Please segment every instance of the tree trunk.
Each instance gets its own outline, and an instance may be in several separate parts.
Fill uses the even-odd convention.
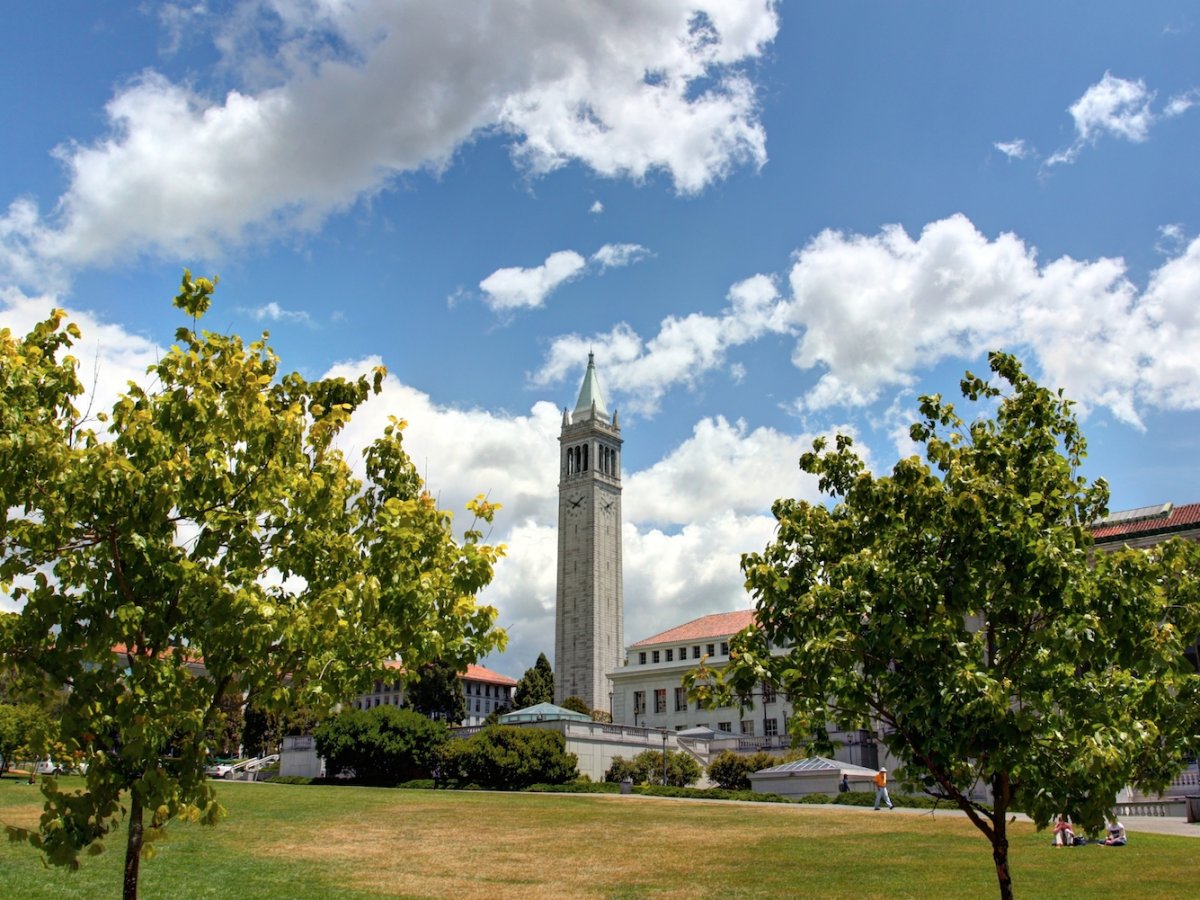
[[[1009,846],[1006,834],[1006,821],[1002,814],[995,819],[994,832],[992,838],[993,857],[996,870],[1001,900],[1012,900],[1013,894],[1011,877],[1008,865],[1008,852]]]
[[[123,900],[137,900],[140,860],[144,834],[143,817],[144,810],[139,790],[134,786],[130,796],[130,814],[124,871]]]

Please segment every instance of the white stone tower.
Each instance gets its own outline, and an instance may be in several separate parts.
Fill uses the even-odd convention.
[[[620,667],[623,651],[623,587],[622,566],[620,450],[622,443],[617,415],[606,410],[595,368],[593,354],[589,353],[587,369],[573,413],[564,409],[560,445],[557,593],[555,649],[555,701],[560,703],[569,696],[578,696],[595,709],[609,710],[611,688],[606,674]]]

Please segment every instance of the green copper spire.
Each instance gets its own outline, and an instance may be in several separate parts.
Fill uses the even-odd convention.
[[[577,404],[572,415],[572,420],[578,422],[584,417],[589,417],[594,404],[597,415],[605,419],[609,418],[605,405],[594,363],[594,354],[589,351],[587,369],[581,387]]]

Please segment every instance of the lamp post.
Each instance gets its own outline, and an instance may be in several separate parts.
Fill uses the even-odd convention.
[[[668,733],[665,727],[662,733],[663,748],[662,759],[662,785],[665,787],[667,783],[667,739]]]

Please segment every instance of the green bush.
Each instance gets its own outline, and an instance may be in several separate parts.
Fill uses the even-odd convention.
[[[395,785],[400,789],[414,789],[431,790],[435,788],[435,782],[431,779],[414,779]]]
[[[308,785],[313,783],[318,780],[311,777],[299,776],[288,776],[274,775],[262,780],[267,783],[299,785]]]
[[[780,758],[762,751],[748,755],[739,754],[726,750],[719,754],[708,766],[708,778],[723,788],[731,790],[751,790],[750,775],[757,771],[777,765],[781,762]]]
[[[537,783],[563,784],[578,780],[577,757],[565,750],[565,740],[562,734],[540,729],[498,725],[485,728],[468,739],[451,741],[444,749],[442,756],[443,777],[456,785],[476,785],[483,788],[520,790]]]
[[[772,793],[760,793],[747,790],[732,791],[720,788],[698,788],[652,785],[634,787],[634,793],[649,796],[660,796],[699,799],[714,799],[759,802],[785,803],[790,802],[788,798]]]
[[[604,777],[604,781],[618,783],[628,778],[635,784],[663,784],[663,755],[661,751],[648,750],[640,753],[630,761],[616,756]],[[702,776],[703,770],[699,764],[691,755],[681,751],[668,751],[666,757],[666,784],[670,786],[683,787],[694,784]]]
[[[530,792],[569,793],[597,793],[614,794],[618,793],[620,788],[618,784],[605,782],[575,781],[570,783],[553,785],[540,783],[531,785],[524,790]]]
[[[430,775],[440,749],[449,739],[449,729],[443,722],[435,722],[411,710],[385,705],[366,710],[348,710],[324,722],[315,729],[314,736],[317,751],[326,761],[329,776],[352,773],[355,781],[368,784],[391,785]]]

